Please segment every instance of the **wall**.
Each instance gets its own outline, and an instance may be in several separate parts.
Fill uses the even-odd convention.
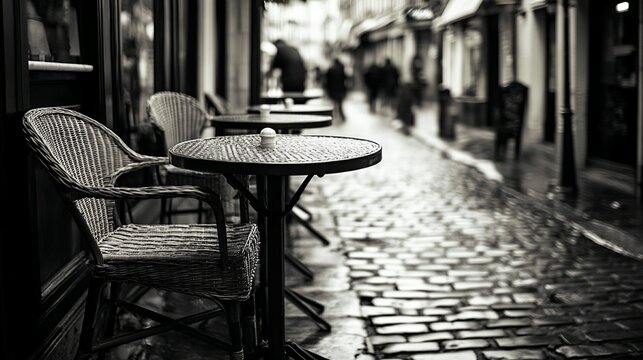
[[[216,27],[215,2],[208,0],[199,0],[199,16],[200,16],[198,36],[199,36],[199,69],[197,79],[198,98],[203,102],[204,94],[216,94],[216,74],[215,70],[216,66]]]
[[[245,112],[248,105],[250,88],[250,0],[243,0],[239,1],[231,1],[227,2],[228,20],[228,39],[228,54],[227,65],[228,71],[227,75],[228,85],[228,104],[231,112]]]
[[[544,136],[544,125],[546,110],[546,40],[546,10],[534,10],[527,8],[524,14],[517,16],[516,36],[517,70],[517,80],[528,86],[529,90],[529,95],[525,111],[525,123],[523,129],[523,143],[526,149],[530,144],[542,143]]]

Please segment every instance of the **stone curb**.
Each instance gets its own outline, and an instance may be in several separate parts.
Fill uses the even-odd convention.
[[[535,194],[525,194],[512,189],[506,186],[500,186],[501,191],[513,197],[531,201],[541,210],[545,211],[578,231],[586,238],[597,244],[616,252],[643,262],[643,246],[640,241],[633,236],[613,226],[591,218],[586,214],[566,204],[552,201],[546,197]],[[410,134],[422,143],[439,151],[444,157],[473,168],[483,175],[486,179],[504,185],[504,179],[501,173],[497,170],[493,161],[476,158],[468,152],[456,149],[439,138],[422,134],[412,129]]]

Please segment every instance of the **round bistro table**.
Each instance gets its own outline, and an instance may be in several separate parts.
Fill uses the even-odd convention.
[[[210,124],[216,128],[231,129],[260,130],[266,127],[281,131],[288,131],[296,129],[313,128],[327,127],[332,125],[332,116],[305,115],[285,114],[270,114],[266,115],[254,114],[240,114],[236,115],[226,115],[209,117]]]
[[[324,105],[315,105],[299,104],[295,104],[289,107],[282,104],[274,104],[272,105],[268,105],[270,110],[270,114],[290,114],[309,115],[332,116],[333,108],[332,106]],[[248,107],[248,113],[259,113],[262,105],[254,105]]]
[[[370,167],[380,162],[382,157],[382,147],[373,141],[346,137],[276,134],[276,148],[268,149],[260,147],[260,135],[223,136],[206,139],[191,140],[177,144],[169,150],[170,162],[175,166],[191,170],[219,173],[224,174],[230,183],[245,195],[257,212],[265,215],[267,220],[266,239],[266,255],[260,260],[266,262],[266,311],[267,328],[271,330],[266,335],[267,346],[265,357],[273,360],[282,359],[288,356],[297,359],[323,359],[323,357],[312,353],[285,339],[285,315],[284,302],[285,280],[284,259],[285,217],[295,205],[305,188],[313,177],[331,173],[340,173]],[[265,176],[266,182],[266,199],[257,199],[235,178],[234,174]],[[286,199],[286,178],[293,175],[306,175],[305,179],[290,199]]]

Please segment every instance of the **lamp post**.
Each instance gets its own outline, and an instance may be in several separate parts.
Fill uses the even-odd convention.
[[[560,166],[557,184],[555,192],[565,195],[576,195],[578,190],[574,152],[573,123],[573,113],[571,109],[570,61],[569,38],[569,0],[562,0],[563,21],[563,97],[560,112],[562,119],[562,126],[558,125],[557,130],[561,136],[558,138],[562,141],[560,148]]]

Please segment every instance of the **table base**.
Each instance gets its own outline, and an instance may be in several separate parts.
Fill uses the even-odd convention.
[[[292,341],[287,341],[283,348],[283,355],[280,359],[288,358],[298,360],[331,360],[327,358],[304,348],[298,344]],[[249,353],[245,355],[245,359],[247,360],[266,359],[266,352],[268,351],[269,345],[264,342],[253,352]]]
[[[304,263],[289,252],[285,252],[285,258],[287,262],[291,264],[294,268],[304,275],[307,280],[313,280],[314,278],[314,274],[311,269],[307,267]]]
[[[291,214],[292,218],[299,223],[305,228],[313,235],[322,242],[323,245],[327,246],[331,243],[330,242],[326,237],[317,230],[307,221],[297,214],[296,211],[292,211]]]
[[[324,306],[318,302],[295,291],[286,287],[285,292],[285,298],[299,309],[307,316],[316,323],[316,324],[322,331],[330,332],[332,328],[330,324],[326,321],[320,315],[324,310]]]

